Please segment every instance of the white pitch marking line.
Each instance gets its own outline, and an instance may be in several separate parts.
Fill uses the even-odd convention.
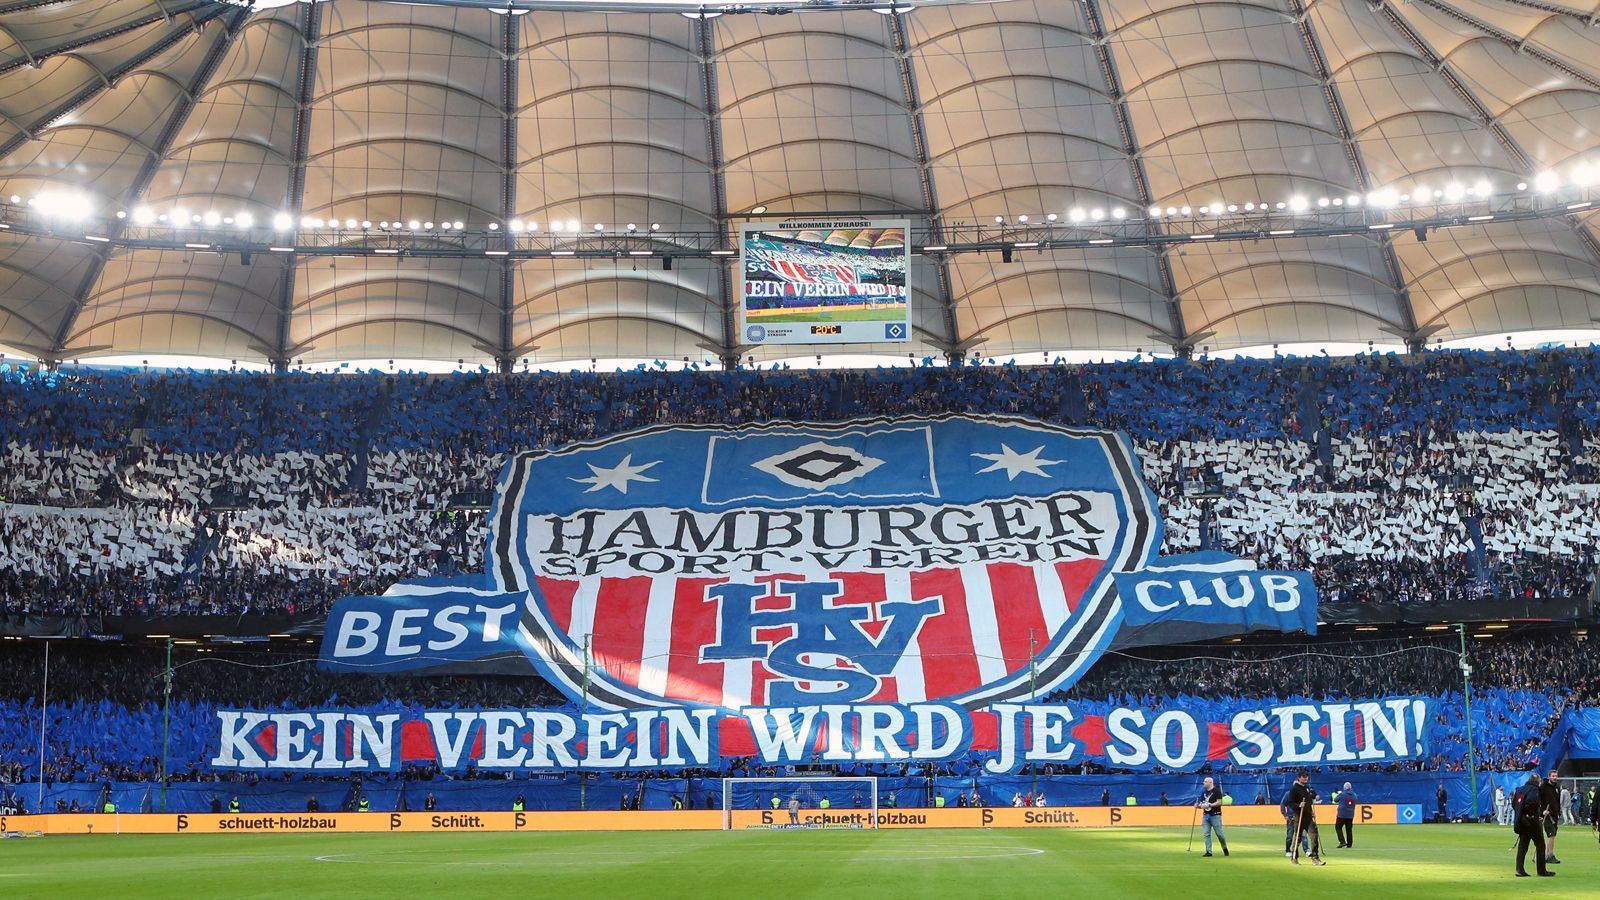
[[[918,848],[929,852],[915,855],[879,854],[862,856],[852,854],[849,860],[864,862],[1001,859],[1026,857],[1046,854],[1045,850],[1038,848],[1000,846],[990,847],[958,846],[949,849],[972,850],[990,850],[1002,852],[963,854],[953,855],[939,852],[937,848]],[[439,865],[462,866],[495,866],[514,865],[524,860],[418,862],[414,860],[351,859],[352,853],[315,856],[312,861],[336,863],[374,865]],[[575,865],[583,865],[597,860],[616,859],[637,859],[639,854],[631,852],[611,853],[576,853],[564,850],[558,859],[540,859],[537,864],[546,866],[558,862]],[[813,860],[817,857],[819,848],[812,847],[799,854],[791,856],[761,856],[754,859],[777,862]],[[418,851],[389,851],[377,850],[375,854],[404,852],[410,857]],[[848,848],[837,848],[842,852],[848,852]]]

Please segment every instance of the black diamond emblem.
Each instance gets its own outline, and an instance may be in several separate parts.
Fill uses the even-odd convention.
[[[778,469],[798,480],[819,485],[828,483],[841,476],[861,468],[864,464],[860,459],[821,449],[814,449],[774,464],[774,468]]]
[[[753,463],[753,467],[768,474],[793,487],[811,490],[822,490],[848,483],[865,476],[884,464],[884,460],[864,454],[855,448],[819,441],[813,441]]]

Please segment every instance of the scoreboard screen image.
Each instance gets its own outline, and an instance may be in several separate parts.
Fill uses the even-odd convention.
[[[746,225],[741,228],[741,276],[742,338],[745,344],[825,344],[909,342],[911,325],[908,230],[910,221],[820,220]]]

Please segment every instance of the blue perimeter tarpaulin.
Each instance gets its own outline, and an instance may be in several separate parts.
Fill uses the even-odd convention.
[[[1600,708],[1577,708],[1565,713],[1561,727],[1566,730],[1566,747],[1552,747],[1557,753],[1556,758],[1566,758],[1591,759],[1600,758]]]
[[[613,809],[638,796],[641,809],[670,809],[675,794],[693,808],[721,807],[721,780],[713,778],[635,779],[606,776],[590,778],[584,787],[577,775],[532,778],[416,781],[368,780],[360,786],[374,811],[420,811],[431,792],[440,811],[509,810],[519,794],[530,810]],[[1131,794],[1141,806],[1159,805],[1163,792],[1172,806],[1192,803],[1203,776],[1194,774],[1128,775],[936,777],[879,777],[880,804],[891,791],[900,808],[932,806],[936,794],[955,807],[957,795],[977,789],[984,806],[1010,806],[1014,795],[1039,790],[1050,806],[1098,806],[1107,791],[1112,805],[1122,805]],[[231,798],[238,797],[243,811],[301,811],[313,795],[324,812],[353,807],[356,796],[353,780],[174,783],[168,787],[165,800],[167,812],[209,812],[214,796],[225,811]],[[1333,772],[1313,774],[1312,784],[1326,797],[1348,780],[1363,803],[1421,804],[1426,819],[1436,817],[1438,787],[1444,786],[1448,816],[1469,816],[1472,802],[1467,772]],[[1252,805],[1258,796],[1275,805],[1291,783],[1292,772],[1215,775],[1237,805]],[[162,812],[162,790],[155,782],[111,782],[110,798],[122,812]],[[45,786],[43,810],[53,812],[57,798],[90,810],[104,803],[108,783],[65,783]],[[1490,815],[1495,785],[1505,786],[1508,794],[1526,779],[1526,773],[1478,773],[1478,814]],[[863,784],[857,781],[807,781],[808,795],[827,796],[835,807],[850,806]],[[737,788],[734,805],[751,809],[769,801],[773,785]],[[11,784],[8,790],[35,811],[38,788],[34,783]]]

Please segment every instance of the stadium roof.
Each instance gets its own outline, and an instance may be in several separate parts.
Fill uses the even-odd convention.
[[[18,226],[0,233],[0,348],[64,359],[125,354],[186,354],[246,360],[700,358],[739,349],[730,309],[737,273],[728,257],[686,254],[668,269],[661,259],[698,232],[721,236],[762,207],[767,213],[906,214],[925,247],[976,235],[985,252],[925,252],[914,259],[916,343],[855,349],[921,355],[971,346],[990,356],[1042,351],[1455,339],[1547,329],[1591,329],[1600,311],[1600,252],[1588,207],[1567,211],[1600,176],[1600,53],[1594,0],[1018,0],[736,15],[687,15],[650,0],[622,5],[665,12],[600,12],[606,3],[521,2],[513,16],[481,0],[423,3],[164,0],[0,0],[0,193]],[[426,235],[427,247],[495,247],[517,222],[661,228],[651,257],[376,253],[368,232],[415,242],[411,221],[463,226]],[[1549,213],[1415,231],[1406,223],[1456,211],[1532,209],[1542,196],[1562,205]],[[1312,231],[1361,206],[1361,216],[1398,216],[1401,225],[1237,241],[1227,232]],[[249,219],[264,246],[320,244],[325,252],[212,252]],[[1041,226],[1086,237],[1115,233],[1117,243],[1033,249]],[[75,227],[23,228],[30,215],[59,217]],[[179,244],[141,245],[133,238],[165,228]],[[1245,203],[1270,206],[1270,220],[1247,221]],[[306,228],[274,233],[268,223],[282,216]]]

